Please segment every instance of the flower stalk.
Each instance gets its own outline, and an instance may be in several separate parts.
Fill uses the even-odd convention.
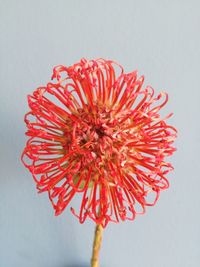
[[[103,228],[101,224],[97,224],[96,226],[94,240],[93,245],[93,249],[91,261],[91,267],[100,267],[99,262],[99,255],[102,242],[102,240]]]

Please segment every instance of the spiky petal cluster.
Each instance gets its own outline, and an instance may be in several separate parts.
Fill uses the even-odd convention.
[[[66,207],[75,195],[79,194],[81,198],[81,205],[78,213],[71,207],[71,212],[78,217],[81,223],[88,217],[105,227],[109,221],[117,222],[128,219],[132,221],[137,213],[144,213],[146,207],[156,204],[160,191],[169,187],[166,175],[172,168],[171,164],[165,161],[166,157],[172,154],[176,149],[171,145],[176,137],[176,129],[165,122],[172,115],[170,114],[163,120],[159,114],[160,109],[167,103],[168,97],[166,93],[161,93],[154,98],[154,90],[149,86],[142,90],[144,77],[137,77],[137,71],[125,74],[122,67],[113,61],[104,59],[90,60],[82,59],[79,63],[66,67],[61,65],[54,68],[52,77],[55,81],[37,89],[27,98],[30,110],[25,116],[25,122],[28,128],[26,135],[30,137],[23,152],[22,157],[24,164],[31,172],[35,180],[39,192],[47,192],[55,210],[55,214],[59,215]]]

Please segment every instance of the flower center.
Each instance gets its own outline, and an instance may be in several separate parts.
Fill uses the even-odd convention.
[[[96,132],[99,137],[100,138],[104,136],[105,134],[103,127],[99,127],[95,129]]]
[[[97,177],[96,175],[100,170],[108,177],[109,170],[114,164],[117,168],[124,167],[124,172],[126,169],[125,165],[129,162],[127,142],[132,131],[128,127],[130,123],[128,120],[122,124],[119,122],[124,118],[126,111],[116,115],[114,114],[113,110],[108,108],[97,105],[96,107],[96,112],[87,109],[79,109],[76,115],[77,119],[70,125],[71,129],[66,134],[66,145],[64,148],[66,154],[73,150],[72,157],[71,155],[69,161],[75,164],[79,163],[81,167],[87,170],[91,169],[91,164],[94,165],[92,177]],[[110,175],[109,181],[114,178]]]

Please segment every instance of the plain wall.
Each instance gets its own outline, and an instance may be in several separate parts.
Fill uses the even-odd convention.
[[[124,266],[147,267],[200,267],[200,217],[199,213],[200,195],[200,166],[199,162],[200,126],[199,122],[200,108],[199,68],[200,56],[200,2],[192,0],[154,1],[87,0],[83,1],[21,0],[0,0],[0,166],[0,267],[89,267],[94,228],[94,224],[89,221],[82,225],[73,217],[68,209],[60,216],[56,218],[46,193],[38,196],[31,174],[21,165],[20,156],[27,139],[24,134],[26,128],[22,118],[28,110],[26,96],[39,86],[44,85],[50,80],[53,66],[60,64],[70,65],[85,57],[90,59],[101,57],[115,60],[122,64],[127,72],[136,69],[146,77],[145,84],[150,84],[158,92],[165,90],[169,93],[170,99],[164,114],[174,111],[174,115],[170,120],[171,124],[177,127],[179,134],[176,144],[178,150],[171,159],[176,171],[169,174],[170,189],[162,193],[156,207],[148,208],[145,215],[137,217],[135,221],[118,224],[109,224],[104,233],[101,255],[101,267],[120,267]]]

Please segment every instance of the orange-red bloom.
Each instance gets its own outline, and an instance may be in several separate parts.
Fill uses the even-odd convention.
[[[52,77],[55,81],[37,89],[27,98],[30,110],[25,116],[25,122],[28,128],[26,135],[30,137],[22,154],[22,159],[25,166],[30,170],[37,185],[39,192],[47,191],[57,216],[63,211],[75,195],[80,194],[82,199],[78,214],[71,208],[72,213],[76,215],[81,223],[88,217],[105,227],[109,221],[117,222],[128,219],[132,221],[137,213],[144,213],[146,206],[151,206],[155,204],[161,190],[168,188],[169,185],[165,175],[173,169],[170,163],[166,162],[165,158],[173,153],[175,149],[172,145],[176,136],[176,129],[165,122],[172,114],[163,119],[159,115],[160,109],[167,103],[168,95],[162,92],[155,98],[154,90],[149,86],[142,90],[144,77],[137,77],[137,71],[126,74],[120,65],[110,60],[99,59],[95,60],[82,59],[79,63],[66,67],[61,65],[54,68]]]

